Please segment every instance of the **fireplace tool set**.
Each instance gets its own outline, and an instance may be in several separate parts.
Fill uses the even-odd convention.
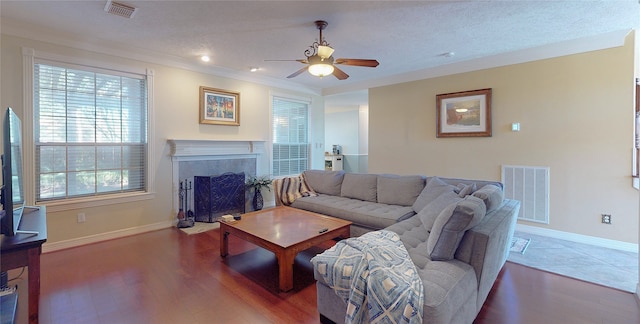
[[[192,183],[186,179],[184,181],[180,181],[179,194],[179,211],[177,216],[178,220],[177,228],[186,228],[194,226],[195,219],[193,211],[189,209],[189,205],[188,192],[192,190]]]

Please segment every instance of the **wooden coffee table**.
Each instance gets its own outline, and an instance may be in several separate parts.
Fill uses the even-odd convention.
[[[279,206],[274,208],[243,214],[241,220],[232,223],[220,222],[220,255],[225,258],[228,254],[228,234],[233,235],[275,253],[279,268],[279,287],[281,291],[290,291],[293,287],[293,265],[296,255],[300,252],[318,244],[339,237],[346,238],[350,236],[350,228],[351,222],[319,214],[285,206]]]

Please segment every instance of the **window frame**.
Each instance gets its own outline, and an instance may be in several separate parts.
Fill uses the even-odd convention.
[[[273,104],[275,99],[303,104],[306,105],[307,113],[306,127],[307,147],[307,164],[305,170],[311,169],[312,163],[312,152],[313,154],[311,136],[311,98],[306,97],[302,97],[286,94],[272,93],[270,96],[269,107],[270,105],[270,131],[269,133],[270,139],[269,143],[270,147],[270,153],[269,166],[270,174],[275,178],[282,178],[299,174],[300,173],[293,173],[286,175],[276,175],[273,173],[274,169],[274,131],[273,127],[274,117],[274,109]]]
[[[632,161],[632,186],[636,189],[640,189],[640,78],[635,78],[635,87],[634,120],[634,139]]]
[[[34,205],[36,201],[35,160],[35,109],[34,105],[35,85],[35,64],[45,61],[54,64],[58,64],[70,67],[91,70],[91,69],[110,70],[122,74],[133,74],[146,76],[147,89],[147,134],[145,170],[146,190],[90,196],[41,201],[37,204],[47,206],[48,211],[52,212],[109,205],[146,200],[155,198],[155,182],[152,176],[155,172],[154,166],[151,162],[155,154],[153,142],[154,137],[153,100],[153,83],[154,71],[150,69],[143,69],[134,66],[116,65],[107,62],[83,58],[65,56],[44,52],[37,52],[32,48],[22,47],[23,59],[23,120],[29,122],[23,122],[23,141],[24,151],[23,166],[25,171],[24,180],[26,205]]]

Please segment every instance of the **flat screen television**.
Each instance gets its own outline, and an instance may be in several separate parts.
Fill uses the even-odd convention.
[[[13,236],[20,232],[18,229],[24,209],[24,197],[22,163],[22,145],[21,120],[9,106],[4,116],[3,127],[3,135],[2,174],[3,180],[1,190],[1,199],[3,215],[1,221],[1,234],[8,236]]]

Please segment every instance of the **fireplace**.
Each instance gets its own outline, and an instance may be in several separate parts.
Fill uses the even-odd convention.
[[[245,172],[234,173],[229,172],[215,176],[194,176],[194,180],[193,184],[194,192],[193,196],[194,202],[194,211],[195,221],[204,222],[214,222],[217,217],[227,214],[244,213],[245,211],[246,192],[245,187]]]
[[[194,184],[193,194],[189,195],[187,203],[189,207],[196,214],[194,197],[196,193],[195,182],[196,177],[202,177],[209,178],[226,174],[236,174],[243,173],[243,185],[245,176],[267,174],[266,168],[261,167],[268,164],[264,141],[230,141],[208,140],[182,140],[170,139],[169,143],[171,148],[173,183],[173,199],[174,215],[179,211],[179,186],[181,181],[186,181]],[[252,209],[250,204],[251,200],[248,192],[244,191],[243,208],[238,207],[237,213]],[[208,214],[195,220],[210,222]],[[235,199],[240,199],[237,187],[235,191]],[[212,212],[212,217],[217,217],[220,212]],[[240,176],[236,176],[235,180],[237,185]],[[233,212],[231,208],[224,214]],[[213,193],[219,197],[220,193]]]

